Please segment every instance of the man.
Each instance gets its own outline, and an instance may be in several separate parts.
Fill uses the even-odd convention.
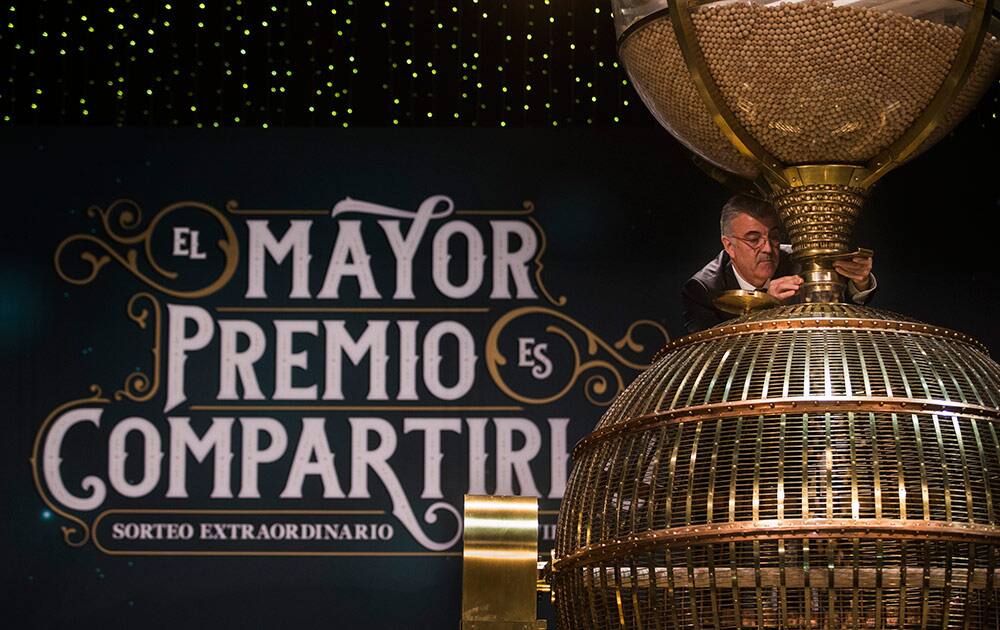
[[[790,256],[792,247],[780,244],[783,238],[776,213],[767,202],[744,195],[735,195],[723,206],[720,220],[722,252],[685,283],[682,289],[685,328],[691,333],[713,327],[734,316],[714,308],[713,300],[724,292],[730,290],[763,290],[782,301],[794,303],[804,280],[796,274]],[[847,279],[847,297],[855,303],[862,304],[867,302],[876,286],[875,278],[871,273],[872,261],[871,257],[856,257],[851,260],[834,261],[834,269]]]

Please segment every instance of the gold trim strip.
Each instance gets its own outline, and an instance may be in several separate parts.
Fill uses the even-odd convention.
[[[104,549],[95,541],[95,545],[105,554],[111,556],[150,556],[201,557],[248,557],[252,556],[269,557],[461,557],[461,552],[310,552],[278,551],[256,551],[252,552],[236,551],[222,551],[218,552],[198,551],[153,551],[133,552],[113,551]]]
[[[246,509],[163,509],[147,508],[139,509],[113,508],[104,511],[95,518],[94,524],[104,517],[114,514],[161,515],[183,514],[194,515],[211,515],[215,514],[260,516],[271,515],[305,515],[326,516],[349,515],[386,515],[386,510],[319,510],[297,509],[264,509],[260,510]]]
[[[847,164],[814,164],[792,166],[785,168],[783,172],[789,183],[793,187],[816,185],[834,185],[861,188],[863,181],[871,174],[865,167]]]
[[[214,309],[218,312],[223,313],[488,313],[491,309],[487,307],[255,307],[221,306]]]
[[[279,510],[201,509],[110,509],[103,512],[96,517],[90,526],[91,538],[95,546],[103,553],[110,556],[238,557],[260,556],[265,557],[459,557],[462,552],[448,552],[418,551],[414,552],[396,551],[377,552],[373,551],[222,551],[206,551],[180,550],[174,551],[152,550],[112,550],[104,546],[97,537],[98,525],[106,517],[113,514],[144,514],[239,515],[259,516],[272,515],[283,515],[342,516],[346,515],[365,516],[381,516],[387,513],[383,510]]]
[[[310,405],[306,406],[288,405],[191,405],[190,409],[194,411],[260,411],[264,412],[275,411],[417,411],[421,412],[430,411],[522,411],[525,407],[517,406],[419,406],[397,405],[372,405],[368,406],[334,405]]]
[[[237,200],[230,200],[226,202],[225,209],[229,214],[236,215],[281,216],[331,216],[333,209],[263,209],[253,208],[241,209]],[[525,200],[521,210],[457,210],[453,213],[458,216],[524,216],[532,214],[534,210],[534,203]]]

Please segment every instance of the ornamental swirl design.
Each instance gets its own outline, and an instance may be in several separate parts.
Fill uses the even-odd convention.
[[[638,358],[629,359],[619,351],[626,349],[637,354],[643,353],[647,347],[636,340],[636,331],[641,328],[652,328],[662,339],[661,344],[669,341],[669,334],[658,322],[644,319],[632,323],[620,339],[609,343],[585,326],[566,314],[546,307],[530,306],[509,311],[493,325],[486,339],[486,362],[491,378],[500,390],[511,398],[526,404],[546,404],[559,400],[569,392],[584,375],[584,395],[590,403],[596,406],[607,406],[626,386],[619,367],[641,370],[649,366],[640,362]],[[529,316],[542,316],[554,319],[556,323],[549,324],[544,331],[566,345],[572,356],[573,363],[568,375],[551,395],[529,395],[516,390],[503,378],[502,369],[510,364],[500,348],[500,339],[510,325],[517,320]],[[598,358],[602,352],[609,358]]]
[[[143,229],[143,211],[137,203],[130,199],[118,199],[106,208],[91,206],[87,211],[88,218],[99,218],[104,237],[88,234],[75,234],[64,239],[55,251],[54,262],[57,273],[64,281],[77,285],[86,285],[93,281],[108,263],[115,261],[150,288],[177,298],[199,298],[213,294],[227,284],[237,268],[239,257],[239,246],[235,232],[229,221],[219,210],[205,203],[194,201],[183,201],[170,204],[154,215]],[[163,266],[154,255],[152,244],[158,228],[166,217],[181,209],[192,209],[206,213],[218,223],[225,237],[215,243],[224,258],[224,268],[209,284],[195,289],[182,289],[169,285],[179,279],[179,274]],[[79,275],[69,273],[63,266],[70,246],[83,246],[79,258],[89,266],[86,273]],[[140,266],[140,251],[146,264]]]
[[[162,314],[160,302],[152,295],[146,292],[141,292],[132,296],[127,305],[127,314],[130,320],[134,321],[142,330],[152,329],[153,335],[153,344],[150,351],[152,356],[152,377],[141,371],[136,371],[129,374],[124,381],[123,387],[114,393],[114,400],[121,400],[125,398],[138,402],[150,400],[158,391],[160,379],[161,334],[161,320]],[[148,306],[138,306],[143,301],[147,302]],[[152,323],[148,321],[152,314]]]
[[[82,547],[91,539],[91,525],[79,517],[59,507],[52,499],[44,487],[39,468],[41,464],[42,440],[53,420],[69,410],[78,407],[99,404],[106,404],[110,402],[103,394],[102,389],[97,385],[91,385],[89,389],[92,395],[88,397],[67,402],[54,409],[42,423],[36,433],[31,456],[29,460],[36,489],[43,502],[51,512],[75,524],[75,526],[65,525],[60,527],[65,543],[72,547]]]

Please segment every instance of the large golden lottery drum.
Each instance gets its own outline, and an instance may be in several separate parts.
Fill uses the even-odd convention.
[[[573,469],[559,517],[554,586],[562,628],[999,628],[995,600],[1000,568],[1000,368],[972,338],[873,309],[835,304],[806,304],[769,310],[677,341],[614,402],[593,433],[576,446]]]

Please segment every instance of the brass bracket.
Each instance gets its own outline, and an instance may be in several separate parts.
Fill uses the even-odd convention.
[[[835,185],[862,188],[863,182],[867,180],[870,174],[867,168],[858,165],[842,164],[818,164],[793,166],[785,168],[783,174],[792,188],[797,187],[815,185]]]

